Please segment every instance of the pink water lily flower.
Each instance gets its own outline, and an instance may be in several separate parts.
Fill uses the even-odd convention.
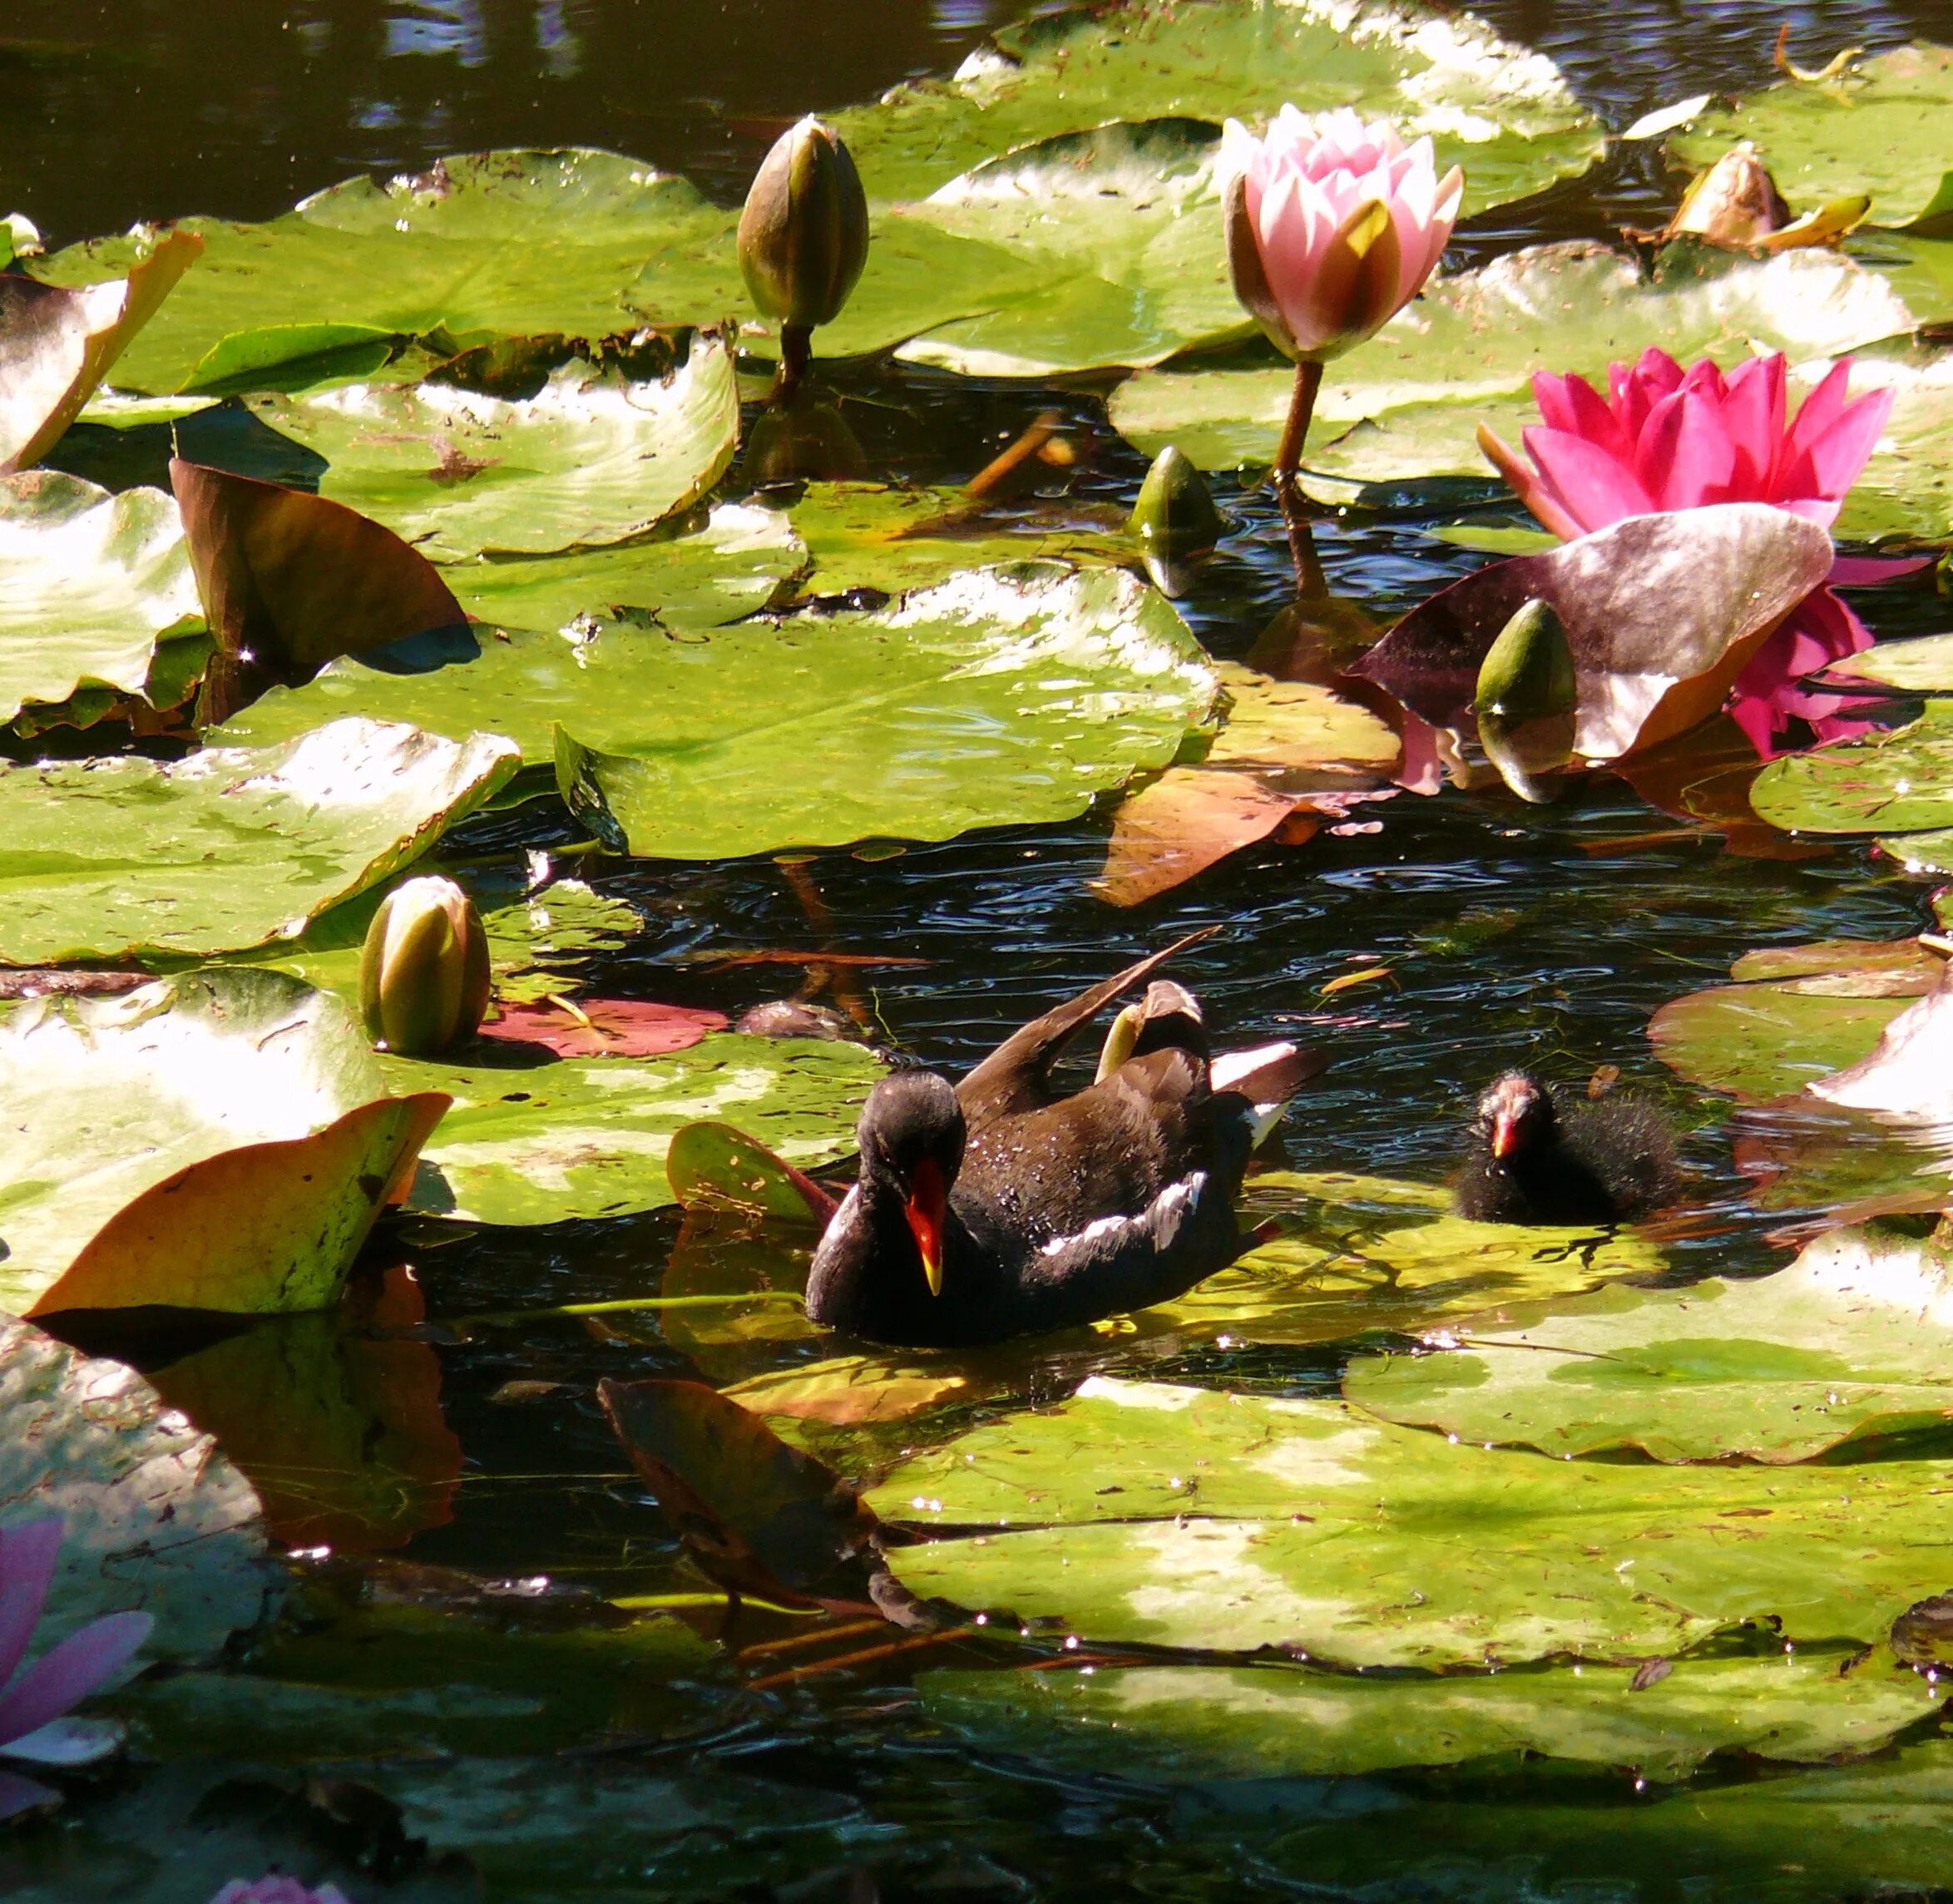
[[[1438,263],[1460,211],[1464,176],[1456,166],[1439,179],[1429,137],[1407,147],[1387,122],[1366,122],[1347,108],[1312,117],[1286,104],[1261,139],[1230,118],[1224,126],[1216,176],[1224,195],[1231,276],[1239,301],[1274,344],[1298,364],[1297,397],[1274,467],[1285,475],[1295,468],[1323,363],[1363,342],[1417,294]]]
[[[1685,368],[1664,352],[1650,348],[1634,365],[1612,364],[1605,398],[1582,377],[1540,373],[1532,381],[1543,423],[1522,433],[1525,461],[1486,427],[1479,431],[1481,447],[1529,508],[1553,532],[1570,540],[1630,517],[1733,502],[1769,503],[1829,527],[1882,433],[1892,400],[1889,389],[1847,400],[1851,360],[1837,363],[1792,416],[1788,415],[1787,361],[1781,353],[1749,359],[1726,375],[1708,359]],[[1765,757],[1793,718],[1807,721],[1822,741],[1865,731],[1866,724],[1846,719],[1844,699],[1802,688],[1802,677],[1871,645],[1871,635],[1852,610],[1827,588],[1814,592],[1765,643],[1736,682],[1728,710]]]
[[[1234,284],[1243,304],[1277,346],[1293,359],[1334,358],[1368,338],[1418,292],[1439,261],[1459,213],[1464,175],[1455,166],[1440,181],[1428,136],[1407,148],[1389,123],[1362,121],[1347,107],[1312,118],[1288,104],[1259,140],[1232,118],[1224,126],[1218,176],[1224,190]]]
[[[293,1877],[274,1872],[252,1883],[235,1879],[226,1884],[209,1901],[209,1904],[349,1904],[344,1893],[330,1882],[313,1889]]]
[[[148,1613],[133,1612],[107,1615],[72,1633],[19,1671],[52,1586],[62,1535],[59,1517],[43,1517],[0,1530],[0,1757],[42,1764],[87,1763],[114,1745],[113,1732],[83,1730],[82,1722],[63,1721],[72,1708],[124,1665],[146,1638],[153,1624]],[[32,1780],[0,1770],[0,1820],[48,1801],[55,1795]]]

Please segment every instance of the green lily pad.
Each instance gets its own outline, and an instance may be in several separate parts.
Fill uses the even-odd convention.
[[[10,1523],[52,1513],[62,1519],[64,1533],[59,1566],[36,1634],[37,1646],[52,1644],[105,1613],[147,1610],[156,1621],[133,1670],[156,1660],[197,1664],[219,1654],[234,1632],[257,1625],[277,1605],[283,1571],[269,1562],[256,1496],[213,1441],[166,1405],[146,1381],[121,1362],[87,1358],[26,1322],[0,1316],[0,1513]]]
[[[1882,225],[1899,225],[1953,212],[1953,47],[1916,42],[1853,62],[1848,72],[1822,84],[1792,79],[1768,90],[1703,113],[1669,146],[1674,156],[1691,166],[1707,166],[1738,141],[1753,141],[1782,192],[1800,210],[1859,193],[1873,196],[1872,215]]]
[[[1445,474],[1491,476],[1475,438],[1482,421],[1515,443],[1519,429],[1537,421],[1529,381],[1535,371],[1578,372],[1604,383],[1608,365],[1657,345],[1684,363],[1705,355],[1733,364],[1759,350],[1783,350],[1798,362],[1911,329],[1915,319],[1881,276],[1829,251],[1791,251],[1761,262],[1733,256],[1658,282],[1620,253],[1584,240],[1533,246],[1432,284],[1371,340],[1340,359],[1323,388],[1305,459],[1308,470],[1356,483]],[[1293,374],[1283,368],[1142,372],[1114,393],[1109,413],[1121,433],[1150,455],[1172,441],[1203,468],[1267,462],[1285,418]]]
[[[1725,1629],[1774,1620],[1790,1642],[1881,1639],[1896,1615],[1940,1585],[1938,1546],[1953,1534],[1953,1501],[1939,1461],[1881,1461],[1855,1467],[1676,1467],[1570,1461],[1534,1452],[1492,1449],[1377,1421],[1343,1402],[1273,1400],[1093,1378],[1060,1409],[980,1428],[892,1471],[868,1504],[883,1516],[987,1531],[889,1550],[893,1571],[915,1593],[1053,1623],[1100,1644],[1140,1642],[1234,1651],[1270,1647],[1351,1666],[1479,1667],[1565,1655],[1614,1661],[1678,1653]]]
[[[573,725],[623,748],[650,741],[665,710],[659,699],[671,651],[764,606],[786,578],[805,566],[806,552],[779,512],[747,506],[719,509],[700,534],[566,557],[458,565],[442,571],[472,613],[493,613],[495,626],[475,626],[472,655],[411,674],[348,655],[330,663],[302,688],[275,688],[210,734],[217,742],[260,746],[294,739],[325,723],[352,715],[408,724],[461,744],[483,729],[509,737],[531,766],[554,764],[557,724]],[[451,658],[462,649],[457,635],[443,650]]]
[[[176,502],[162,491],[137,487],[115,495],[66,473],[38,471],[0,477],[0,721],[10,720],[29,704],[60,704],[87,689],[105,688],[126,695],[142,693],[160,637],[200,627],[202,615]]]
[[[1767,1760],[1819,1764],[1869,1754],[1938,1708],[1946,1692],[1907,1670],[1841,1675],[1839,1657],[1796,1654],[1768,1659],[1684,1659],[1657,1683],[1635,1690],[1634,1669],[1598,1666],[1431,1679],[1369,1679],[1276,1668],[1146,1667],[1079,1671],[929,1672],[917,1682],[926,1711],[981,1749],[1015,1751],[1088,1772],[1116,1762],[1123,1776],[1175,1779],[1350,1777],[1411,1767],[1464,1764],[1521,1755],[1679,1782],[1717,1752],[1739,1752]]]
[[[1600,130],[1549,61],[1494,35],[1474,19],[1388,0],[1332,14],[1313,6],[1214,0],[1186,6],[1147,0],[1120,10],[1115,31],[1093,13],[1070,9],[1007,28],[946,82],[920,81],[834,116],[873,199],[917,200],[984,160],[1050,137],[1117,120],[1265,118],[1286,101],[1309,112],[1347,106],[1396,122],[1407,136],[1432,136],[1441,169],[1457,161],[1467,169],[1466,212],[1519,198],[1586,169],[1601,150]]]
[[[705,859],[878,837],[938,840],[976,828],[1068,819],[1138,769],[1165,764],[1212,705],[1216,681],[1199,648],[1167,601],[1122,571],[1076,571],[1050,564],[972,571],[884,608],[741,624],[688,643],[639,644],[606,708],[559,724],[557,779],[573,810],[637,856]],[[637,709],[656,709],[657,720],[632,728]]]
[[[901,357],[972,375],[1038,377],[1102,366],[1153,364],[1181,349],[1244,338],[1254,331],[1234,293],[1227,262],[1223,206],[1213,178],[1219,129],[1205,121],[1178,118],[1111,124],[1064,134],[984,162],[883,223],[927,221],[982,243],[1035,273],[1035,287],[996,299],[997,308],[922,332],[901,349]]]
[[[0,1214],[0,1303],[21,1313],[148,1304],[252,1313],[323,1308],[334,1300],[386,1190],[407,1165],[441,1110],[441,1102],[392,1098],[379,1065],[347,1006],[283,974],[218,967],[101,999],[53,997],[18,1002],[0,1011],[0,1141],[7,1195]],[[284,1165],[322,1199],[277,1208]],[[158,1201],[167,1212],[166,1243],[136,1219]],[[206,1232],[229,1228],[235,1246],[215,1242]]]
[[[1832,663],[1824,670],[1827,679],[1870,681],[1904,691],[1929,695],[1953,695],[1953,635],[1939,635],[1876,644],[1871,647]]]
[[[626,1214],[665,1206],[674,1201],[664,1163],[673,1133],[700,1118],[729,1121],[797,1165],[828,1162],[850,1151],[861,1104],[886,1067],[873,1054],[853,1044],[722,1034],[660,1059],[551,1059],[543,1062],[521,1046],[474,1051],[456,1062],[385,1057],[387,1076],[399,1091],[447,1091],[456,1101],[424,1151],[406,1208],[427,1215],[513,1226]]]
[[[408,388],[357,383],[304,397],[255,396],[248,406],[260,420],[327,461],[319,492],[388,526],[435,561],[452,561],[484,551],[539,554],[625,541],[690,506],[723,474],[738,443],[739,408],[731,355],[718,337],[700,337],[685,361],[663,382],[629,383],[576,363],[562,367],[534,398],[513,401],[432,383]]]
[[[0,804],[7,844],[0,850],[0,963],[37,967],[86,960],[206,957],[295,936],[310,919],[418,858],[445,828],[482,804],[512,774],[519,758],[508,741],[480,734],[459,744],[405,727],[346,719],[274,748],[209,749],[171,766],[134,758],[0,767]]]
[[[1750,791],[1751,805],[1760,818],[1794,833],[1907,835],[1953,827],[1953,709],[1931,702],[1920,719],[1896,730],[1772,762],[1759,774]]]
[[[1758,1105],[1786,1095],[1866,1056],[1888,1024],[1911,1001],[1931,989],[1931,979],[1908,972],[1840,972],[1711,987],[1673,1000],[1655,1012],[1648,1032],[1657,1055],[1688,1081]]]
[[[1792,1265],[1754,1282],[1705,1281],[1682,1290],[1605,1289],[1520,1328],[1474,1327],[1466,1343],[1441,1353],[1361,1359],[1346,1372],[1343,1392],[1360,1407],[1389,1420],[1484,1442],[1575,1456],[1628,1448],[1668,1462],[1744,1458],[1773,1464],[1805,1461],[1857,1439],[1939,1427],[1953,1417],[1953,1383],[1946,1380],[1947,1325],[1953,1323],[1953,1266],[1934,1244],[1871,1228],[1837,1229],[1811,1244]]]
[[[596,340],[635,330],[655,314],[631,301],[640,274],[656,270],[662,309],[676,309],[680,323],[711,322],[747,305],[730,245],[732,217],[684,181],[614,153],[571,150],[490,151],[440,161],[427,172],[378,182],[361,176],[312,195],[294,210],[261,225],[192,217],[180,225],[205,238],[204,258],[116,363],[117,384],[145,394],[173,393],[190,385],[210,353],[240,334],[289,325],[292,348],[314,353],[304,334],[325,322],[416,338],[442,331],[457,343],[551,333]],[[32,262],[44,281],[72,284],[121,274],[150,241],[141,231],[130,237],[93,240]],[[259,389],[276,387],[260,361]]]
[[[1278,1170],[1251,1178],[1241,1208],[1250,1222],[1273,1215],[1294,1227],[1173,1302],[1143,1312],[1143,1321],[1236,1342],[1299,1343],[1333,1341],[1372,1331],[1415,1332],[1449,1318],[1499,1313],[1513,1305],[1577,1294],[1617,1277],[1658,1274],[1664,1264],[1659,1248],[1627,1231],[1580,1230],[1475,1223],[1448,1214],[1449,1192],[1441,1187]]]

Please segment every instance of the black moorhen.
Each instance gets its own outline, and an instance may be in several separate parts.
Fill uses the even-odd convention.
[[[1565,1086],[1548,1084],[1530,1071],[1516,1070],[1504,1074],[1481,1095],[1470,1135],[1466,1164],[1455,1182],[1454,1207],[1461,1216],[1494,1223],[1581,1225],[1611,1224],[1646,1214],[1676,1200],[1682,1184],[1672,1135],[1659,1110],[1633,1095],[1592,1099]]]
[[[1091,1321],[1171,1298],[1232,1261],[1243,1245],[1232,1204],[1249,1155],[1288,1096],[1325,1066],[1322,1055],[1285,1044],[1210,1061],[1199,1004],[1182,987],[1155,981],[1136,1011],[1121,1014],[1096,1082],[1068,1096],[1055,1094],[1046,1078],[1051,1062],[1092,1016],[1189,942],[1184,940],[1094,987],[1015,1033],[955,1086],[936,1071],[909,1069],[883,1079],[870,1094],[859,1121],[860,1175],[817,1247],[807,1288],[807,1313],[814,1322],[869,1340],[905,1346],[967,1347]]]

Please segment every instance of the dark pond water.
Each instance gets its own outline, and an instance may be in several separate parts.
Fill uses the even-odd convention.
[[[928,962],[873,975],[871,1004],[892,1043],[932,1062],[960,1066],[1042,1006],[1194,926],[1220,927],[1185,963],[1216,1021],[1244,1040],[1306,1026],[1334,1048],[1336,1068],[1293,1120],[1288,1150],[1296,1163],[1436,1179],[1447,1168],[1461,1101],[1504,1064],[1535,1057],[1572,1077],[1609,1061],[1668,1101],[1684,1124],[1711,1233],[1681,1252],[1754,1269],[1782,1259],[1740,1204],[1718,1111],[1667,1080],[1644,1042],[1649,1015],[1753,946],[1917,930],[1927,891],[1859,849],[1748,859],[1604,780],[1574,804],[1540,810],[1455,794],[1392,803],[1381,833],[1251,850],[1161,901],[1116,913],[1084,890],[1104,854],[1105,822],[974,838],[874,862],[830,852],[792,874],[768,861],[680,873],[614,861],[584,869],[651,916],[645,938],[597,975],[597,990],[738,1010],[792,987],[793,967],[680,961],[719,947],[893,954]],[[684,171],[730,200],[782,122],[954,63],[1013,7],[990,0],[430,0],[385,6],[358,0],[70,0],[0,6],[0,195],[59,240],[191,210],[260,217],[357,168],[408,166],[472,146],[561,142],[613,146]],[[600,1846],[550,1894],[571,1897],[1241,1897],[1659,1898],[1717,1867],[1679,1873],[1619,1822],[1634,1793],[1616,1785],[1471,1788],[1352,1781],[1189,1793],[957,1752],[915,1717],[899,1663],[830,1676],[706,1728],[660,1765],[742,1793],[732,1825],[680,1836],[655,1866],[606,1876]],[[596,1409],[596,1380],[716,1368],[644,1318],[514,1326],[433,1346],[348,1381],[391,1383],[389,1457],[418,1447],[441,1484],[403,1496],[406,1557],[501,1576],[548,1575],[625,1595],[696,1590]],[[1763,83],[1780,20],[1805,63],[1953,24],[1946,4],[1497,0],[1486,17],[1554,55],[1614,125],[1692,91]],[[849,373],[888,469],[936,481],[965,479],[1046,403],[1060,403],[1085,454],[1071,492],[1125,503],[1142,472],[1091,393],[953,384],[917,373]],[[676,1224],[645,1220],[402,1241],[433,1316],[639,1295],[658,1286]],[[1216,654],[1242,655],[1291,592],[1281,527],[1260,497],[1224,497],[1239,527],[1184,607]],[[1087,1367],[1197,1374],[1278,1392],[1331,1387],[1338,1362],[1321,1352],[1122,1351],[1115,1343],[1021,1360],[1023,1392],[1059,1395]],[[1477,560],[1399,525],[1327,524],[1318,542],[1332,586],[1385,617]],[[1645,218],[1671,205],[1676,184],[1638,154],[1465,234],[1477,251]],[[482,853],[567,842],[571,833],[530,812],[472,830]],[[1931,598],[1869,596],[1860,606],[1881,634],[1931,627]],[[1361,963],[1391,976],[1326,1007],[1321,988]],[[796,1847],[773,1812],[824,1820]],[[557,1385],[519,1404],[499,1397],[511,1380]]]

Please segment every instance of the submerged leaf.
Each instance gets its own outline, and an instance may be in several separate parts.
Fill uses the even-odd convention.
[[[1822,1763],[1873,1753],[1944,1701],[1942,1691],[1908,1672],[1840,1676],[1838,1658],[1794,1653],[1773,1658],[1685,1660],[1644,1691],[1634,1669],[1593,1667],[1530,1674],[1377,1679],[1263,1667],[1142,1666],[1080,1672],[929,1672],[917,1684],[927,1712],[980,1748],[1021,1752],[1091,1773],[1115,1757],[1123,1775],[1176,1780],[1349,1778],[1396,1769],[1534,1757],[1668,1782],[1685,1779],[1715,1752],[1742,1752],[1765,1760]]]
[[[0,1515],[9,1522],[55,1514],[63,1525],[60,1563],[36,1637],[44,1644],[57,1642],[103,1614],[142,1610],[155,1620],[136,1662],[200,1663],[219,1654],[235,1632],[256,1626],[276,1605],[283,1575],[269,1560],[257,1496],[214,1442],[165,1403],[145,1379],[118,1362],[87,1358],[27,1323],[0,1316]]]

